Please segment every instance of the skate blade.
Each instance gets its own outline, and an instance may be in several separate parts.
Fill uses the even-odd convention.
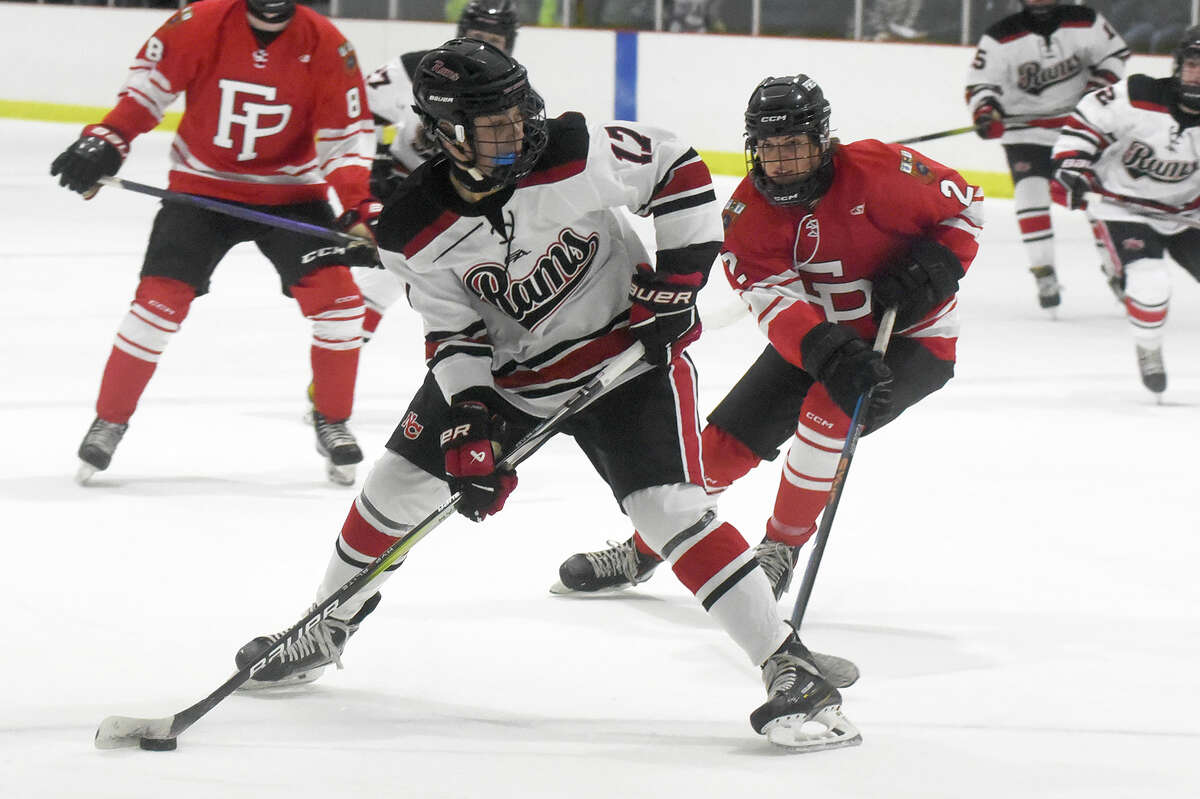
[[[99,471],[93,466],[81,460],[74,477],[75,482],[82,486],[86,486],[94,475]]]
[[[781,717],[770,722],[762,730],[771,744],[798,753],[803,753],[854,746],[862,744],[861,732],[841,713],[839,706],[830,706],[819,711],[810,718],[802,714]]]
[[[172,737],[171,732],[173,717],[150,719],[119,716],[109,716],[102,721],[96,732],[94,742],[97,749],[113,749],[138,746],[141,738],[163,739]]]
[[[589,591],[578,590],[568,587],[560,581],[556,581],[549,589],[550,593],[559,596],[569,596],[582,597],[611,595],[619,593],[627,590],[636,584],[626,583],[619,586],[607,587]]]
[[[330,481],[336,484],[346,486],[351,486],[355,484],[356,478],[356,464],[337,465],[327,461],[326,468],[327,477]]]
[[[326,666],[319,666],[290,676],[280,680],[266,681],[261,681],[249,679],[235,690],[239,692],[251,693],[260,691],[293,687],[313,682],[323,674]]]
[[[860,676],[860,672],[856,664],[845,658],[816,652],[812,652],[814,662],[823,677],[834,686],[840,689],[849,687],[856,683]]]

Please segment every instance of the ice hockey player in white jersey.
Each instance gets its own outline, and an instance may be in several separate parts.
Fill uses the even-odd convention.
[[[751,714],[751,727],[779,745],[808,750],[857,744],[862,738],[840,712],[841,694],[821,673],[794,630],[780,618],[768,579],[741,533],[717,516],[714,499],[703,489],[695,368],[682,349],[701,332],[694,302],[722,242],[720,210],[707,168],[694,150],[667,131],[627,121],[590,124],[577,112],[546,121],[542,100],[529,84],[526,70],[503,51],[473,39],[455,39],[425,55],[413,75],[416,105],[441,154],[418,168],[386,205],[377,229],[382,259],[407,283],[410,303],[424,320],[428,373],[349,511],[317,596],[327,598],[455,492],[459,512],[478,522],[501,510],[517,483],[516,473],[498,469],[498,453],[551,413],[615,357],[641,342],[646,362],[563,424],[647,542],[660,553],[713,619],[762,671],[769,699]],[[376,604],[385,573],[288,646],[256,673],[247,687],[265,687],[315,679],[327,663],[339,662],[346,641]],[[657,250],[652,256],[623,215],[622,207],[653,220]],[[237,654],[239,666],[249,666],[274,648],[280,634],[253,639]]]
[[[1162,353],[1164,327],[1170,298],[1170,282],[1164,257],[1168,255],[1200,281],[1200,229],[1156,216],[1155,212],[1182,214],[1200,223],[1200,28],[1189,28],[1175,51],[1172,77],[1157,79],[1140,73],[1083,98],[1066,124],[1053,150],[1056,181],[1064,187],[1071,208],[1088,207],[1096,242],[1123,286],[1125,313],[1132,329],[1142,381],[1148,390],[1160,396],[1167,382]],[[1088,203],[1088,194],[1100,194],[1105,199]]]
[[[1100,13],[1086,6],[1060,4],[1054,0],[1022,0],[1022,10],[998,21],[987,29],[980,41],[968,73],[966,96],[979,136],[985,139],[1001,139],[1014,185],[1016,216],[1032,273],[1036,281],[1039,305],[1052,312],[1061,302],[1050,214],[1051,194],[1050,151],[1067,116],[1086,92],[1113,84],[1123,76],[1129,51],[1123,40]]]

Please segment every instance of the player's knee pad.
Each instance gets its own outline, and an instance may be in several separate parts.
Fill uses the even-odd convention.
[[[361,346],[362,323],[364,311],[361,295],[347,267],[322,267],[307,275],[290,289],[306,317],[312,320],[314,345],[335,350],[355,349]]]
[[[167,344],[171,335],[176,332],[187,315],[191,302],[195,296],[195,288],[175,279],[153,276],[141,278],[129,312],[120,325],[114,345],[119,349],[141,360],[156,362]]]
[[[1044,177],[1033,175],[1019,177],[1014,184],[1014,204],[1019,214],[1022,209],[1037,208],[1048,209],[1050,201],[1050,181]]]
[[[827,491],[835,474],[844,442],[844,433],[840,438],[801,422],[789,447],[783,469],[783,477],[788,484],[804,490]]]
[[[339,547],[344,559],[371,561],[399,538],[449,497],[449,490],[443,480],[436,478],[391,450],[385,450],[368,475],[362,491],[356,499],[343,527]]]
[[[397,275],[386,269],[355,267],[350,270],[354,281],[358,287],[366,307],[381,315],[394,303],[404,295],[405,284]]]
[[[680,483],[650,487],[633,492],[623,500],[622,506],[643,539],[654,551],[673,562],[672,555],[677,559],[682,553],[680,535],[687,539],[705,534],[719,524],[715,511],[715,500],[700,486],[687,483]]]
[[[1165,304],[1170,299],[1170,282],[1166,263],[1161,259],[1139,259],[1124,265],[1126,279],[1125,294],[1140,304],[1149,306]]]
[[[744,443],[734,436],[711,422],[702,432],[702,458],[705,477],[706,489],[714,494],[722,491],[757,465],[761,459]]]

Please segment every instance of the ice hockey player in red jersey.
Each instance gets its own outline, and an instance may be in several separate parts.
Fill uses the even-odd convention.
[[[170,155],[169,189],[246,205],[272,214],[370,237],[369,224],[381,209],[369,194],[368,182],[374,134],[354,49],[327,19],[292,0],[206,0],[175,12],[140,48],[115,107],[97,124],[86,126],[78,140],[52,162],[51,172],[65,186],[89,199],[97,192],[99,178],[117,173],[135,137],[156,127],[170,103],[186,91],[187,103]],[[362,454],[349,428],[361,338],[363,303],[346,264],[372,262],[374,246],[332,248],[326,241],[182,204],[165,202],[155,218],[133,303],[118,331],[101,383],[95,418],[79,449],[81,482],[106,469],[165,347],[185,319],[193,299],[207,292],[215,266],[235,244],[252,240],[277,270],[284,295],[292,297],[312,324],[311,359],[315,383],[314,435],[332,481],[351,485]],[[337,220],[327,198],[331,186],[345,211]],[[255,349],[252,318],[245,321],[247,351]]]
[[[968,73],[966,97],[980,138],[1001,140],[1013,181],[1017,221],[1036,285],[1039,305],[1053,313],[1061,301],[1051,222],[1051,182],[1050,150],[1066,117],[1085,93],[1114,83],[1123,76],[1129,51],[1121,37],[1101,14],[1090,7],[1047,0],[1022,0],[1022,10],[991,25],[981,38]]]
[[[1108,261],[1134,336],[1139,369],[1144,386],[1160,398],[1168,385],[1162,351],[1171,290],[1165,255],[1170,257],[1200,281],[1200,231],[1178,219],[1200,220],[1200,27],[1188,28],[1174,53],[1173,76],[1159,79],[1137,73],[1109,88],[1085,96],[1065,125],[1053,151],[1056,180],[1065,188],[1069,207],[1088,209],[1096,242]],[[1100,194],[1101,201],[1088,203],[1087,194]],[[1176,219],[1163,218],[1162,213],[1176,215]]]
[[[703,434],[703,462],[709,490],[717,494],[766,458],[794,431],[765,538],[755,552],[778,597],[786,590],[801,546],[811,537],[828,495],[856,401],[871,385],[876,387],[866,423],[867,435],[946,383],[953,375],[958,326],[956,290],[976,253],[982,224],[982,193],[954,171],[907,147],[866,140],[843,145],[830,137],[830,106],[818,85],[805,75],[765,79],[753,90],[745,116],[748,174],[724,208],[725,237],[721,257],[729,284],[746,303],[771,344],[712,413]],[[604,551],[576,554],[562,564],[555,593],[588,592],[621,588],[647,579],[660,560],[637,535]],[[898,307],[895,333],[883,359],[871,347],[883,309]]]
[[[590,123],[573,112],[549,121],[523,67],[493,45],[457,38],[426,54],[415,71],[414,92],[424,123],[435,135],[441,155],[418,168],[387,205],[378,226],[381,257],[406,280],[412,305],[425,320],[428,373],[351,508],[317,594],[324,600],[456,491],[458,511],[477,521],[500,511],[516,485],[516,474],[497,470],[496,452],[554,411],[605,365],[639,341],[645,347],[644,361],[614,386],[564,424],[649,544],[663,554],[703,607],[762,671],[769,699],[751,715],[752,727],[778,744],[808,750],[857,744],[861,736],[840,713],[840,692],[824,678],[791,626],[781,619],[767,579],[739,531],[721,520],[702,485],[694,367],[682,348],[700,333],[694,302],[720,247],[720,216],[708,171],[696,152],[667,131],[633,122]],[[339,661],[346,642],[377,603],[383,574],[297,639],[275,646],[281,635],[257,637],[237,654],[240,668],[278,650],[246,687],[261,688],[311,680],[329,663]],[[623,206],[654,220],[657,252],[652,257],[619,210]]]

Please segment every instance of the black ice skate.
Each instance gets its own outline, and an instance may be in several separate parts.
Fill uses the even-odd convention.
[[[281,641],[283,633],[256,637],[241,648],[234,657],[238,670],[249,666],[271,652],[271,657],[265,666],[257,671],[238,690],[254,690],[303,684],[316,680],[331,663],[342,669],[341,656],[348,640],[358,629],[364,619],[375,609],[382,597],[376,592],[348,622],[329,617],[287,641]]]
[[[1147,389],[1156,394],[1159,402],[1161,402],[1161,395],[1165,390],[1167,382],[1161,347],[1155,348],[1148,348],[1138,345],[1136,349],[1139,369],[1143,383]]]
[[[353,485],[355,481],[355,465],[363,460],[363,455],[353,435],[348,429],[346,421],[334,422],[328,421],[321,413],[313,412],[313,423],[316,435],[317,451],[327,458],[327,475],[330,480],[341,485]]]
[[[128,425],[109,422],[97,417],[90,426],[77,452],[81,462],[76,474],[76,481],[82,485],[86,484],[96,472],[105,470],[109,465],[114,452],[126,431]]]
[[[841,696],[839,691],[819,674],[812,655],[794,633],[763,665],[762,672],[769,699],[751,714],[750,721],[755,732],[765,735],[772,744],[802,752],[853,746],[861,743],[861,733],[840,712]]]
[[[661,561],[653,556],[646,555],[639,551],[632,537],[623,543],[609,542],[610,547],[602,551],[574,554],[561,564],[559,574],[560,580],[549,589],[554,594],[589,593],[605,593],[626,588],[647,580]]]
[[[1039,305],[1044,309],[1051,310],[1059,306],[1061,302],[1060,289],[1055,270],[1052,265],[1031,267],[1030,271],[1035,278]]]

